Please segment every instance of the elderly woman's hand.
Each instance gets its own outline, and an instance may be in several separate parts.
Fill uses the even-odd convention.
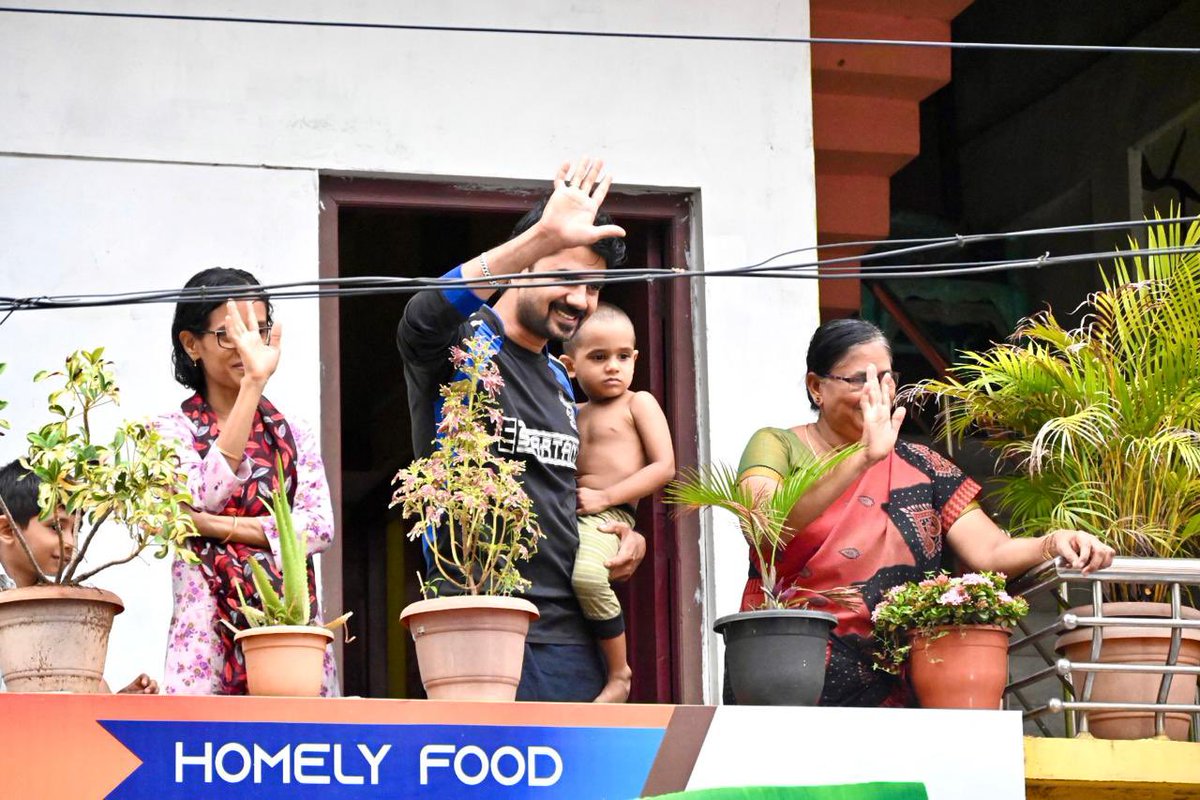
[[[1076,530],[1058,529],[1046,534],[1044,552],[1051,556],[1062,556],[1070,567],[1078,569],[1085,575],[1108,566],[1112,563],[1115,552],[1113,548],[1105,544],[1092,534]]]
[[[859,402],[863,417],[863,430],[861,443],[868,460],[873,464],[883,460],[892,452],[906,413],[904,408],[893,408],[896,388],[892,375],[888,374],[880,382],[875,364],[870,364],[866,370],[866,379]]]

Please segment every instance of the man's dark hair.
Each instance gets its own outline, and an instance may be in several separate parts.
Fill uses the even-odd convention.
[[[177,304],[171,329],[173,370],[176,381],[193,391],[204,393],[205,381],[203,368],[193,363],[180,341],[179,334],[184,330],[197,334],[207,329],[209,316],[213,310],[223,305],[227,298],[216,298],[196,301],[183,301]],[[249,272],[238,269],[216,267],[203,270],[189,279],[184,288],[213,287],[260,286],[259,281]],[[267,313],[266,323],[270,324],[272,320],[272,305],[264,292],[252,298],[266,303]]]
[[[41,482],[39,478],[21,464],[18,459],[0,467],[0,494],[18,526],[24,529],[32,519],[39,515],[38,493]]]
[[[853,347],[870,342],[881,341],[890,353],[891,349],[884,333],[873,323],[859,319],[836,319],[825,323],[818,327],[811,338],[807,354],[807,371],[823,377],[828,375],[834,366],[845,357]],[[806,389],[812,410],[819,410],[811,393]]]
[[[604,259],[607,268],[611,269],[623,265],[626,259],[626,244],[623,238],[609,237],[596,242],[589,246],[593,251]],[[547,204],[548,198],[543,198],[528,211],[516,224],[509,239],[515,238],[529,229],[542,217]],[[594,224],[600,226],[613,224],[613,219],[605,212],[599,211],[594,220]]]

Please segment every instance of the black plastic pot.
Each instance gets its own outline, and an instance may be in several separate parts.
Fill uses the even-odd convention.
[[[819,699],[824,685],[828,637],[838,620],[830,613],[806,610],[773,609],[738,613],[716,620],[713,630],[723,635],[726,647],[725,664],[733,694],[739,705],[786,705],[815,706]]]

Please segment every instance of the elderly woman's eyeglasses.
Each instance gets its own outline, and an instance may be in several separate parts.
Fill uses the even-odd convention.
[[[218,347],[225,349],[236,349],[236,345],[225,329],[212,330],[202,329],[196,332],[202,334],[210,334],[215,336]],[[260,325],[258,329],[259,334],[264,344],[269,344],[272,328],[272,324],[266,323]]]
[[[867,381],[867,376],[865,372],[860,372],[849,376],[843,376],[830,373],[820,376],[823,378],[836,380],[845,383],[855,389],[862,389],[865,385]],[[882,381],[885,377],[890,376],[897,387],[900,383],[900,372],[893,370],[886,370],[878,373],[878,380]]]

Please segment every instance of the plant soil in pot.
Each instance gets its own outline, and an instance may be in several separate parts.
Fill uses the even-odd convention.
[[[238,631],[234,639],[240,644],[245,661],[249,694],[259,696],[315,697],[320,695],[324,677],[324,660],[326,648],[333,639],[333,632],[325,627],[306,625],[278,625]]]
[[[0,668],[8,692],[73,692],[92,693],[101,691],[109,636],[114,617],[123,610],[123,603],[114,593],[95,588],[49,585],[39,585],[0,592]]]
[[[400,619],[409,628],[414,640],[423,685],[430,699],[465,701],[514,701],[521,675],[526,637],[530,623],[540,615],[531,602],[519,598],[496,596],[457,596],[418,601],[405,608]]]
[[[799,609],[768,609],[733,614],[718,619],[713,630],[723,635],[726,648],[725,663],[734,697],[740,705],[788,705],[815,706],[819,700],[824,684],[828,638],[837,622],[836,617],[829,613]]]
[[[911,635],[909,676],[920,705],[926,708],[997,709],[1001,707],[1008,671],[1007,654],[1011,628],[998,625],[939,626],[928,632],[915,630]]]
[[[1101,627],[1103,641],[1098,662],[1166,665],[1172,629],[1124,626]],[[1161,681],[1161,674],[1105,672],[1096,674],[1089,699],[1093,702],[1156,703]],[[1109,710],[1087,712],[1089,734],[1101,739],[1139,739],[1154,737],[1154,713],[1143,711]],[[1080,627],[1059,637],[1054,648],[1073,662],[1091,662],[1092,627]],[[1170,618],[1171,606],[1165,603],[1122,602],[1102,604],[1102,615],[1108,617],[1139,617]],[[1178,674],[1173,676],[1167,702],[1174,704],[1190,704],[1196,701],[1197,675]],[[1200,666],[1200,629],[1183,629],[1178,665]],[[1189,715],[1181,712],[1166,714],[1166,734],[1172,740],[1187,741],[1190,723]],[[1087,672],[1077,671],[1071,675],[1076,697],[1081,700]],[[1200,610],[1186,606],[1181,609],[1183,619],[1200,620]],[[1092,606],[1079,606],[1068,611],[1079,616],[1093,616]]]

